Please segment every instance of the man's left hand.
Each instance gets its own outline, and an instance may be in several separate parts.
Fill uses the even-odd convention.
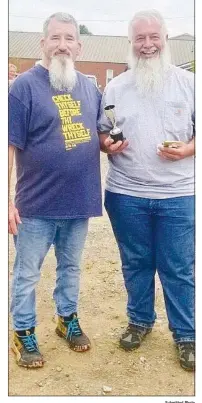
[[[114,143],[114,141],[110,136],[106,134],[100,133],[99,137],[101,150],[104,152],[108,154],[115,155],[120,153],[127,147],[129,143],[128,140],[120,141]]]
[[[164,159],[172,161],[177,161],[193,155],[194,155],[194,143],[192,140],[190,143],[186,143],[182,142],[180,144],[179,143],[177,148],[164,147],[163,145],[159,145],[158,147],[157,154],[163,159]]]

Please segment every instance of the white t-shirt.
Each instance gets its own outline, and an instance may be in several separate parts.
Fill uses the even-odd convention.
[[[166,74],[164,89],[160,95],[152,97],[148,96],[144,97],[137,92],[134,75],[130,69],[115,78],[107,85],[103,95],[101,116],[98,127],[101,132],[108,131],[113,127],[104,112],[104,106],[114,104],[115,108],[117,125],[122,131],[124,136],[129,142],[129,146],[121,153],[114,156],[109,155],[109,169],[106,181],[106,189],[112,192],[155,199],[193,195],[194,191],[194,156],[177,161],[162,160],[157,154],[157,145],[166,140],[174,140],[189,142],[193,135],[193,126],[192,117],[194,113],[194,74],[171,65]]]

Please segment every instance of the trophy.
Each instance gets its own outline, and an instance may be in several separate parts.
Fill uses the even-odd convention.
[[[116,123],[115,110],[115,106],[113,105],[109,105],[104,108],[105,112],[105,113],[107,117],[111,122],[113,126],[113,128],[110,132],[110,136],[114,141],[115,144],[118,141],[124,141],[125,139],[123,136],[123,134],[120,129],[120,128],[117,127]]]

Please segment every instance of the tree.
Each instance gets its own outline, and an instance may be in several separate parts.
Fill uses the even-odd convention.
[[[191,71],[195,73],[195,61],[192,62]]]
[[[92,34],[85,25],[79,25],[80,30],[80,34],[91,35],[92,35]]]

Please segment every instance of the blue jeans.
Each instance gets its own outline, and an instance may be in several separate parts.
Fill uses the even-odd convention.
[[[156,316],[154,308],[155,300],[155,274],[157,270],[162,285],[169,324],[169,328],[173,333],[175,342],[188,341],[193,341],[195,337],[194,302],[194,196],[179,197],[164,199],[149,199],[129,196],[106,191],[105,198],[105,204],[119,249],[122,262],[122,269],[128,297],[127,312],[129,319],[129,323],[134,324],[148,328],[153,326]]]
[[[56,305],[56,311],[59,316],[68,316],[72,313],[77,311],[79,288],[80,268],[79,268],[81,256],[87,234],[88,226],[88,219],[71,219],[63,220],[47,219],[21,218],[22,224],[18,225],[18,234],[14,238],[16,250],[16,257],[14,265],[14,274],[12,287],[11,310],[13,318],[13,326],[15,330],[25,330],[36,326],[35,299],[35,289],[40,277],[40,270],[44,259],[48,251],[53,243],[57,262],[56,275],[56,286],[53,294]]]

